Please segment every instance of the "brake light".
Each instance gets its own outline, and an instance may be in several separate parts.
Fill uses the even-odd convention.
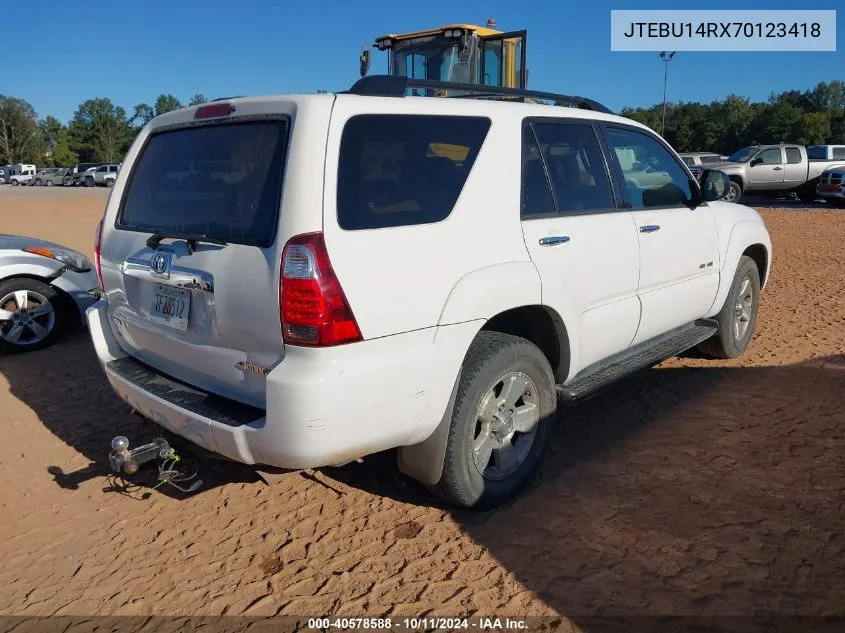
[[[215,103],[201,106],[195,111],[194,118],[199,119],[213,118],[227,116],[235,109],[229,102],[223,102],[221,103]]]
[[[94,255],[94,262],[99,284],[100,289],[104,291],[104,286],[101,268],[101,245],[103,225],[103,218],[98,223],[95,234]]]
[[[354,316],[331,264],[322,232],[298,235],[287,242],[283,251],[281,266],[280,295],[280,315],[284,344],[312,346],[330,346],[359,341],[362,337]]]

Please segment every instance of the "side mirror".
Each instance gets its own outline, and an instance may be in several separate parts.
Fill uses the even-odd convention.
[[[360,66],[360,74],[362,77],[367,75],[371,64],[371,51],[367,45],[362,49],[359,60]]]
[[[727,195],[730,189],[730,179],[724,172],[717,170],[703,169],[700,176],[700,182],[703,202],[716,201],[722,199]]]
[[[755,158],[750,161],[750,166],[752,166],[752,167],[762,163],[762,158],[758,157]]]

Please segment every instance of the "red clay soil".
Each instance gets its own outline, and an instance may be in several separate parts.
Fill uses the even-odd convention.
[[[740,360],[720,362],[691,358],[673,359],[578,407],[565,410],[538,480],[517,502],[485,514],[441,508],[420,486],[396,474],[390,453],[341,468],[288,475],[270,487],[244,467],[200,460],[203,489],[192,496],[148,485],[153,475],[145,471],[130,487],[107,476],[106,459],[110,438],[121,433],[138,443],[153,433],[109,389],[84,333],[44,351],[0,359],[0,389],[5,433],[0,448],[2,522],[0,528],[0,613],[8,615],[274,615],[559,615],[588,630],[591,616],[697,615],[726,623],[728,617],[761,614],[845,615],[845,467],[845,211],[788,206],[762,210],[774,240],[774,263],[751,348]],[[103,190],[0,190],[0,232],[37,234],[88,252],[107,193]],[[656,620],[643,619],[625,630],[659,630]],[[799,629],[819,631],[820,621],[805,621]]]

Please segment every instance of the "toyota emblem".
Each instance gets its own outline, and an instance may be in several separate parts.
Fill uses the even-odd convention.
[[[153,272],[157,274],[162,275],[166,273],[168,268],[168,258],[166,254],[162,252],[157,252],[153,257],[151,261],[151,268]]]

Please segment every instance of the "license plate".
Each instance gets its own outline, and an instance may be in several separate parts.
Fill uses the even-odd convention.
[[[148,296],[150,297],[145,313],[149,319],[183,331],[187,329],[191,295],[189,290],[161,284],[155,284]]]

